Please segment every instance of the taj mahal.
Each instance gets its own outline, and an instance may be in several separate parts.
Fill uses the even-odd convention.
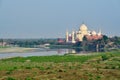
[[[72,31],[70,34],[67,30],[66,33],[66,43],[75,43],[79,41],[83,41],[83,38],[86,37],[86,39],[90,41],[93,40],[97,40],[102,38],[103,37],[100,29],[98,33],[95,31],[89,31],[87,26],[84,24],[82,24],[79,28],[79,30],[77,31]]]

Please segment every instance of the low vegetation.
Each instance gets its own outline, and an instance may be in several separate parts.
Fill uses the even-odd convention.
[[[49,56],[31,57],[20,57],[5,59],[0,60],[0,80],[120,80],[120,51],[115,51],[111,52],[99,53],[94,53],[90,55],[73,55],[55,56]]]

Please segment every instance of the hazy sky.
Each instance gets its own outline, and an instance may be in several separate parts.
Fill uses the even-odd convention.
[[[98,31],[100,28],[104,34],[111,35],[113,36],[114,35],[120,36],[120,0],[0,0],[0,38],[51,38],[64,37],[66,29],[67,29],[70,31],[74,29],[74,30],[78,30],[83,21],[88,27],[90,30],[94,30]]]

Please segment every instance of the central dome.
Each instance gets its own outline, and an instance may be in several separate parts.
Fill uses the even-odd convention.
[[[83,23],[80,27],[80,30],[83,31],[87,31],[88,29],[86,25],[84,24]]]

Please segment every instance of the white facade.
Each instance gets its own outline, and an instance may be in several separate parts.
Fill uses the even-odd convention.
[[[72,33],[68,33],[70,32],[66,31],[66,42],[69,43],[75,43],[77,41],[83,41],[83,37],[87,35],[88,36],[97,36],[95,35],[101,36],[102,34],[100,30],[97,34],[96,31],[88,31],[88,29],[86,25],[84,24],[82,24],[79,28],[79,30],[77,31],[72,31]]]

